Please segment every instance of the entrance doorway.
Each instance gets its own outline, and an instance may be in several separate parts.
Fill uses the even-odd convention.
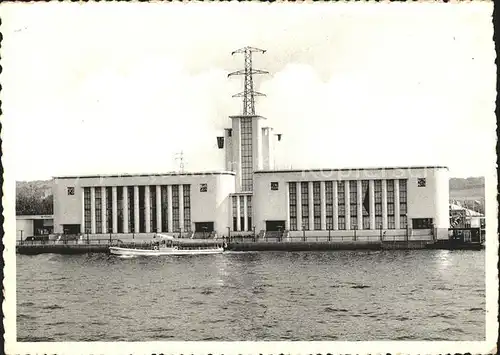
[[[76,235],[80,233],[80,224],[63,224],[63,234],[70,235]]]
[[[200,233],[204,232],[208,232],[209,233],[214,231],[214,222],[195,222],[195,232],[200,232]]]
[[[279,231],[283,232],[285,229],[285,221],[277,220],[274,221],[266,221],[266,231]]]

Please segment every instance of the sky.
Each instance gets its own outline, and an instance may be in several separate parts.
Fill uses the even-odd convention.
[[[270,71],[255,78],[255,89],[268,95],[257,99],[256,110],[283,138],[276,147],[276,167],[282,169],[436,165],[448,165],[452,177],[483,176],[494,173],[496,158],[495,80],[496,74],[491,2],[459,4],[412,3],[404,4],[274,4],[208,3],[204,4],[146,3],[47,3],[2,5],[2,83],[4,160],[13,167],[15,180],[45,179],[63,175],[167,172],[180,169],[176,154],[183,151],[185,171],[224,170],[224,152],[218,149],[216,139],[230,123],[229,115],[241,114],[242,100],[230,96],[243,90],[243,77],[227,77],[227,73],[244,68],[242,56],[230,56],[233,50],[249,45],[267,50],[266,54],[254,54],[254,68]]]

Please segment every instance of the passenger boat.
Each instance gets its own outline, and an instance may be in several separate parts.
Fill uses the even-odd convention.
[[[174,245],[175,240],[174,236],[157,234],[158,238],[153,241],[150,248],[127,248],[115,246],[110,246],[109,250],[111,254],[123,256],[152,256],[175,255],[191,255],[214,254],[219,254],[224,252],[224,243],[220,246],[214,246],[210,245],[206,246],[194,246],[178,244]]]

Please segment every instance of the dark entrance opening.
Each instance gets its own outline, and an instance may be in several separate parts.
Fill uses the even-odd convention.
[[[80,233],[81,228],[80,224],[63,224],[63,234],[69,235],[68,234],[76,235]]]
[[[283,232],[285,229],[285,221],[266,221],[266,231],[279,231]]]
[[[205,232],[209,233],[214,231],[214,222],[195,222],[195,232],[201,233]]]

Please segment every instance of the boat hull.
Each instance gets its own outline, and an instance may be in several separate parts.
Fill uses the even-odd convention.
[[[114,255],[129,256],[153,256],[176,255],[198,255],[219,254],[224,252],[224,248],[198,249],[176,249],[172,248],[148,249],[137,249],[129,248],[113,247],[109,248],[110,253]]]

